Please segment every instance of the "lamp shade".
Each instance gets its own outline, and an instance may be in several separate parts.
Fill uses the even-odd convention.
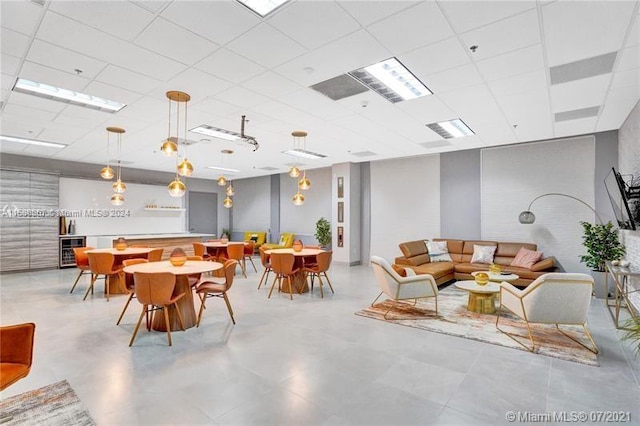
[[[293,204],[299,206],[304,204],[305,196],[299,192],[297,192],[293,197]]]
[[[221,175],[217,180],[217,184],[220,186],[225,186],[227,182],[227,179],[223,176],[225,175]]]
[[[193,166],[185,157],[182,162],[181,161],[177,167],[177,171],[179,175],[183,176],[187,176],[187,177],[192,175],[194,170]]]
[[[227,187],[225,192],[227,196],[231,196],[235,195],[235,190],[231,183],[230,182],[228,187]]]
[[[107,166],[103,168],[102,167],[100,174],[100,175],[103,179],[108,180],[112,179],[114,176],[114,171],[111,167]]]
[[[233,207],[233,203],[232,199],[228,196],[223,200],[223,205],[225,208],[229,208]]]
[[[116,193],[111,196],[110,201],[112,205],[119,206],[124,204],[125,200],[124,196],[120,193]]]
[[[534,223],[536,218],[534,213],[530,211],[524,211],[519,214],[519,222],[522,224],[532,224]]]
[[[119,193],[120,194],[125,192],[126,190],[126,185],[120,180],[122,179],[118,179],[117,181],[112,184],[112,188],[115,193]]]
[[[177,179],[168,184],[168,188],[169,192],[172,197],[182,197],[186,191],[186,187],[184,183]]]
[[[300,189],[302,190],[306,190],[309,189],[311,184],[309,179],[307,178],[306,177],[306,173],[302,179],[301,178],[298,184]]]
[[[161,149],[160,149],[163,154],[167,156],[171,156],[177,153],[178,149],[178,147],[176,143],[169,139],[166,139],[161,146]]]
[[[299,177],[300,175],[300,169],[297,167],[296,166],[292,166],[289,171],[289,176],[295,178]]]

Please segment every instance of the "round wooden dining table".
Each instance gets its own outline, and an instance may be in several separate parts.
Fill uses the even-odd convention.
[[[153,250],[153,248],[132,247],[128,247],[122,251],[115,248],[104,248],[87,250],[85,253],[110,253],[114,255],[114,262],[113,267],[116,267],[122,264],[123,260],[134,258],[147,258],[148,254]],[[111,295],[116,294],[123,294],[127,293],[125,283],[121,281],[118,275],[111,275],[108,277],[109,283],[109,291]]]
[[[216,241],[211,241],[209,242],[204,242],[202,243],[207,250],[208,254],[215,256],[216,258],[220,255],[222,251],[226,252],[227,247],[231,244],[236,244],[243,243],[246,247],[247,243],[245,242],[238,242],[230,241],[225,243]]]
[[[176,276],[176,284],[172,296],[176,296],[182,293],[186,294],[176,302],[183,319],[185,328],[190,328],[196,325],[197,318],[194,305],[193,293],[188,281],[188,275],[200,274],[217,270],[223,268],[222,264],[218,262],[208,261],[193,261],[189,260],[182,266],[174,266],[168,261],[142,263],[128,266],[124,268],[124,272],[131,274],[136,272],[151,273],[169,272]],[[170,306],[168,310],[171,330],[179,330],[181,326],[174,306]],[[161,315],[154,315],[153,330],[166,331],[164,319]]]
[[[295,257],[294,269],[299,267],[299,271],[294,276],[293,285],[296,292],[304,293],[309,291],[309,287],[307,281],[306,281],[302,272],[303,260],[306,258],[316,256],[324,250],[320,249],[314,249],[304,248],[300,251],[296,251],[291,248],[283,248],[281,249],[275,249],[267,250],[263,253],[270,255],[276,253],[286,253],[293,254]],[[288,286],[285,290],[283,287],[282,291],[288,292]],[[282,286],[287,286],[286,281]]]

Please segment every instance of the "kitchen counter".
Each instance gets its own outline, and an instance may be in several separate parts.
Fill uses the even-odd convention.
[[[216,234],[188,233],[174,233],[170,234],[131,234],[96,236],[92,238],[97,239],[96,248],[107,248],[114,247],[115,242],[118,238],[123,237],[129,245],[143,245],[153,248],[164,248],[163,259],[168,259],[172,251],[176,248],[182,248],[187,255],[193,255],[193,242],[200,242],[210,238],[214,238]]]

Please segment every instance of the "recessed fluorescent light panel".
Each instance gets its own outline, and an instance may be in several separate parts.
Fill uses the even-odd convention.
[[[290,0],[237,0],[241,3],[259,15],[263,18],[285,3]]]
[[[126,104],[66,89],[48,85],[21,78],[18,78],[13,90],[49,99],[65,102],[102,111],[114,113],[119,111],[126,106]]]
[[[394,103],[417,98],[432,94],[432,92],[420,81],[399,61],[394,56],[384,61],[353,71],[349,72],[350,75],[391,102]]]
[[[462,137],[472,135],[475,133],[460,119],[454,119],[452,120],[429,124],[426,125],[432,130],[444,138],[447,139]]]
[[[206,168],[214,170],[223,171],[221,172],[237,173],[240,171],[236,169],[225,168],[223,167],[211,166],[207,166]]]
[[[316,153],[302,149],[289,149],[291,150],[282,151],[282,153],[302,158],[313,159],[327,158],[326,157],[326,155]]]
[[[188,130],[191,132],[197,133],[231,141],[234,141],[240,138],[242,136],[240,134],[235,132],[206,125],[202,125]]]
[[[0,141],[7,142],[11,142],[25,144],[41,146],[55,148],[63,148],[67,145],[53,142],[42,141],[24,138],[8,136],[0,135]]]

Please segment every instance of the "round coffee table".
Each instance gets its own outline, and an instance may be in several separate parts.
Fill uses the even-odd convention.
[[[496,312],[495,305],[495,296],[500,290],[500,285],[492,282],[490,282],[485,285],[481,286],[472,280],[464,280],[453,283],[456,287],[469,292],[469,297],[467,307],[468,310],[473,312],[485,314],[491,314]]]
[[[519,275],[512,273],[506,274],[498,273],[498,274],[488,271],[476,271],[471,273],[471,275],[475,277],[475,275],[481,272],[488,274],[489,278],[490,281],[495,282],[503,282],[501,281],[511,282],[516,280],[520,278]]]

